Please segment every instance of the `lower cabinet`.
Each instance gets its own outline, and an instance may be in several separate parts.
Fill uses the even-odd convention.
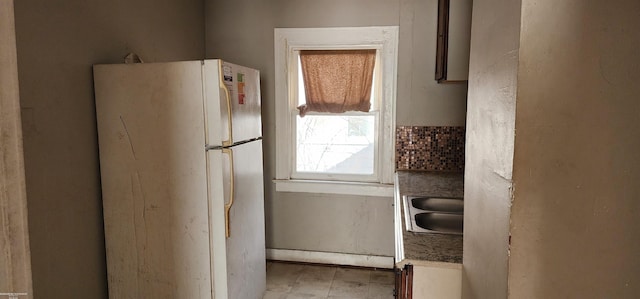
[[[413,264],[407,263],[399,265],[395,268],[395,286],[394,295],[396,299],[409,299],[413,298],[420,299],[427,299],[431,298],[438,299],[461,299],[462,275],[462,266],[459,264],[422,262],[418,264]]]
[[[413,265],[407,264],[401,269],[395,267],[395,281],[394,298],[399,299],[411,299],[413,290]]]

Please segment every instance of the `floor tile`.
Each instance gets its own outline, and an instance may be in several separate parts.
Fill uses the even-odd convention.
[[[303,294],[290,294],[285,298],[288,299],[310,299],[308,298],[317,299],[325,299],[328,297],[324,296],[319,296]]]
[[[379,284],[370,284],[369,287],[368,292],[367,299],[393,299],[394,297],[393,295],[394,287],[393,285]]]
[[[305,266],[297,264],[273,263],[268,266],[267,275],[266,287],[267,291],[280,292],[288,292],[292,289],[303,270]]]
[[[319,296],[323,298],[327,297],[332,284],[332,280],[299,280],[293,287],[290,292],[291,294],[302,295],[306,295]]]
[[[393,299],[394,275],[392,271],[369,269],[307,264],[283,263],[268,261],[267,266],[267,290],[262,299],[326,299],[330,298],[337,299]]]
[[[334,279],[347,282],[356,282],[366,284],[368,284],[370,280],[370,276],[371,270],[362,269],[342,268],[338,268]]]
[[[279,292],[269,291],[267,290],[263,296],[263,298],[261,299],[287,299],[288,292]]]
[[[391,285],[394,284],[394,279],[395,279],[393,271],[381,270],[373,270],[371,273],[370,279],[370,283],[375,284],[387,284]]]
[[[337,270],[337,267],[323,266],[306,265],[303,269],[300,274],[300,280],[309,281],[316,281],[318,280],[329,281],[329,282],[333,280]]]
[[[368,283],[356,282],[350,281],[334,280],[331,286],[329,293],[330,298],[343,297],[355,299],[365,299],[368,293]]]

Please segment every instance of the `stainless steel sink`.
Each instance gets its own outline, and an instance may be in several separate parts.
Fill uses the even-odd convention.
[[[462,198],[449,198],[421,196],[404,196],[405,223],[408,231],[423,233],[463,234],[464,202]]]
[[[462,214],[464,210],[464,203],[463,199],[459,198],[449,198],[427,197],[411,197],[411,203],[412,207],[422,210],[429,211],[436,211],[450,213],[458,213]]]
[[[463,230],[463,214],[436,213],[438,212],[426,212],[414,215],[415,224],[419,227],[430,231],[444,233],[458,234],[462,234]]]

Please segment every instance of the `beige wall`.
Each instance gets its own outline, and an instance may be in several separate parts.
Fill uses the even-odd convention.
[[[263,118],[265,145],[265,175],[267,234],[267,248],[316,250],[351,253],[365,253],[393,256],[393,229],[386,224],[386,219],[393,219],[392,198],[370,198],[366,197],[296,193],[276,193],[272,181],[275,176],[275,107],[273,29],[279,27],[323,27],[400,25],[398,80],[397,124],[408,125],[464,125],[466,85],[437,85],[432,78],[435,67],[436,10],[437,0],[405,1],[365,0],[297,1],[290,0],[268,1],[206,1],[206,54],[208,58],[221,58],[261,70],[263,105]],[[339,237],[325,236],[320,226],[329,219],[344,231]],[[323,208],[326,213],[308,214],[313,205],[308,198],[327,203]],[[378,218],[382,221],[368,223],[363,221],[352,225],[357,211],[361,212],[360,217]],[[308,215],[308,223],[293,227],[292,221],[302,215]],[[348,236],[370,236],[363,247]],[[320,235],[325,243],[322,247],[317,244],[317,239]],[[380,204],[386,205],[386,210],[376,210]],[[337,211],[353,211],[354,213],[341,213]],[[304,227],[307,234],[300,234]]]
[[[463,260],[463,298],[490,298],[494,299],[507,298],[508,244],[509,236],[509,217],[511,200],[517,75],[520,22],[520,2],[507,0],[491,0],[489,1],[474,1],[473,10],[466,139],[465,176],[465,212]]]
[[[612,3],[574,1],[524,1],[520,4],[507,1],[475,2],[472,31],[465,185],[465,230],[463,298],[635,298],[640,291],[637,281],[640,277],[640,222],[636,219],[640,211],[640,189],[638,185],[640,161],[639,103],[640,87],[636,81],[640,76],[640,3],[631,0]]]
[[[513,203],[511,228],[512,240],[509,282],[511,298],[637,298],[640,293],[640,200],[640,88],[640,3],[636,0],[614,1],[545,1],[523,1],[516,126],[514,169],[515,199]]]
[[[268,248],[289,249],[371,255],[393,256],[394,252],[393,214],[387,211],[392,208],[390,204],[391,199],[384,197],[369,197],[348,195],[330,196],[307,193],[296,193],[284,192],[277,195],[277,199],[272,202],[270,210],[269,241]]]
[[[400,0],[399,27],[400,25],[398,68],[396,120],[396,125],[435,126],[465,126],[467,83],[457,83],[439,84],[434,78],[436,50],[438,0]]]
[[[0,55],[0,254],[0,293],[23,293],[32,294],[30,258],[27,216],[27,208],[23,153],[22,134],[20,118],[19,95],[13,0],[0,0]]]
[[[147,62],[175,60],[199,59],[204,57],[204,25],[203,4],[201,0],[178,1],[122,1],[68,0],[64,1],[20,0],[15,5],[18,58],[29,216],[29,230],[31,241],[34,295],[40,298],[107,298],[103,226],[102,221],[97,140],[91,64],[120,62],[127,52],[136,52]]]

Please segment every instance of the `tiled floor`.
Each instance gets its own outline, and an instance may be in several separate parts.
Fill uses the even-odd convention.
[[[267,291],[262,299],[283,299],[316,298],[373,299],[383,298],[388,299],[393,299],[394,279],[393,271],[387,270],[375,270],[329,266],[272,262],[267,262]]]

